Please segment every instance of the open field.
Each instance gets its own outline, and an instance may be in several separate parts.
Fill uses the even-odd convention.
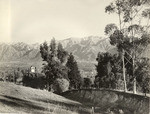
[[[0,82],[0,113],[24,113],[43,114],[83,114],[87,114],[91,112],[91,108],[84,107],[81,103],[70,100],[66,98],[44,90],[40,90],[34,89],[27,87],[22,86],[13,84],[14,83]]]

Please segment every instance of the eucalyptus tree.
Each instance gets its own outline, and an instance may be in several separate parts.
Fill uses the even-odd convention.
[[[105,33],[109,36],[110,40],[110,43],[117,46],[119,54],[121,55],[122,59],[123,74],[125,91],[127,90],[126,85],[126,75],[125,75],[128,69],[126,65],[129,64],[132,66],[132,69],[130,69],[130,73],[128,73],[132,76],[133,80],[133,92],[136,93],[136,77],[135,72],[138,65],[137,64],[138,60],[139,61],[141,54],[148,45],[150,42],[150,36],[148,32],[150,27],[149,18],[150,20],[150,7],[149,9],[150,4],[150,0],[115,0],[109,4],[105,9],[105,12],[110,14],[111,13],[117,14],[118,16],[118,25],[113,23],[109,24],[105,27]],[[144,22],[147,20],[147,23]]]

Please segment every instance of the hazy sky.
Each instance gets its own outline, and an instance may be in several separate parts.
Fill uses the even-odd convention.
[[[53,37],[57,39],[65,39],[71,37],[84,37],[93,35],[94,36],[104,36],[104,29],[107,24],[110,23],[116,22],[117,17],[114,17],[114,15],[110,15],[105,13],[105,6],[106,6],[112,1],[110,0],[0,0],[0,42],[22,42],[31,43],[42,42],[46,40],[50,41],[49,40]]]

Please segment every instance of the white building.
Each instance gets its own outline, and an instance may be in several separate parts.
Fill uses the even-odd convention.
[[[31,66],[30,69],[31,74],[32,73],[36,73],[36,67]]]

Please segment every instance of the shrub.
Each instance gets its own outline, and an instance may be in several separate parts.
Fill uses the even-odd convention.
[[[68,90],[69,86],[69,81],[63,78],[57,78],[54,83],[53,86],[53,88],[54,92],[58,94]]]

